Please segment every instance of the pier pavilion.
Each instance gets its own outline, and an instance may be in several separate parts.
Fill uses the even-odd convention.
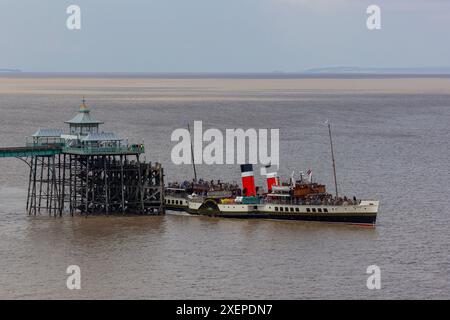
[[[96,120],[91,114],[84,98],[77,114],[65,123],[69,125],[67,134],[63,129],[39,129],[31,137],[26,139],[26,146],[20,147],[0,148],[0,157],[16,157],[26,162],[30,168],[27,201],[27,210],[29,215],[35,215],[45,211],[54,215],[61,215],[65,212],[72,214],[78,213],[83,215],[94,214],[164,214],[164,194],[163,167],[158,163],[153,164],[140,161],[140,157],[145,151],[144,144],[130,144],[112,132],[101,132],[103,122]]]

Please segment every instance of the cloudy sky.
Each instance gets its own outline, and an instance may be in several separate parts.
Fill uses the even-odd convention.
[[[450,67],[450,0],[206,0],[22,0],[0,0],[0,68],[18,68],[25,71],[136,72],[270,72],[275,71],[296,72],[311,68],[342,66],[377,67]],[[381,6],[382,30],[369,31],[366,26],[366,9],[371,3]],[[66,28],[66,7],[74,3],[81,7],[81,30],[71,31]]]

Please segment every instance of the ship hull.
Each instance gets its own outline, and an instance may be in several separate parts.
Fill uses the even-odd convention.
[[[177,211],[187,211],[188,207],[188,201],[186,197],[168,196],[166,196],[164,200],[166,210]]]
[[[212,214],[201,214],[187,211],[191,214],[204,215],[212,217],[230,218],[241,219],[266,219],[283,220],[300,221],[323,222],[335,223],[354,224],[371,226],[375,225],[376,221],[376,215],[368,216],[370,215],[360,216],[325,216],[297,215],[283,215],[267,213],[268,214],[260,213],[252,214],[232,213],[228,213],[224,214],[220,213]]]
[[[231,204],[227,205],[219,204],[210,198],[202,202],[189,202],[187,212],[191,214],[225,218],[250,219],[266,219],[287,220],[308,221],[351,224],[374,226],[376,222],[379,201],[363,201],[357,205],[338,206],[314,205],[256,204]]]
[[[187,211],[187,207],[185,206],[176,206],[166,205],[165,208],[166,210],[175,211],[183,212]]]

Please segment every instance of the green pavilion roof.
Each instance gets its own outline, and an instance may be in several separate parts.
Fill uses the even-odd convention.
[[[72,124],[103,124],[103,122],[97,120],[92,116],[90,115],[90,111],[86,104],[84,98],[83,101],[81,105],[77,115],[70,120],[69,121],[65,121],[65,123]]]
[[[64,131],[61,129],[43,129],[41,128],[33,134],[32,137],[62,137],[60,136],[64,134]]]
[[[81,139],[84,142],[91,142],[110,141],[121,141],[122,139],[118,137],[115,133],[109,132],[104,132],[100,133],[90,133],[85,137]]]

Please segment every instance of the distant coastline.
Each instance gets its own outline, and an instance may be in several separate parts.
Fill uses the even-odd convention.
[[[355,67],[342,66],[338,67],[330,67],[309,69],[304,71],[305,73],[310,74],[395,74],[434,75],[450,75],[450,67],[426,67],[404,68],[369,68]]]
[[[18,69],[12,69],[4,68],[0,68],[0,73],[22,73],[22,70]]]
[[[19,69],[0,69],[0,76],[15,76],[27,78],[105,78],[139,78],[184,79],[207,79],[211,78],[226,79],[303,79],[326,78],[337,79],[341,78],[345,79],[374,78],[450,78],[450,67],[405,68],[373,68],[347,67],[343,67],[329,67],[308,69],[296,72],[286,72],[278,70],[270,72],[25,72]]]

